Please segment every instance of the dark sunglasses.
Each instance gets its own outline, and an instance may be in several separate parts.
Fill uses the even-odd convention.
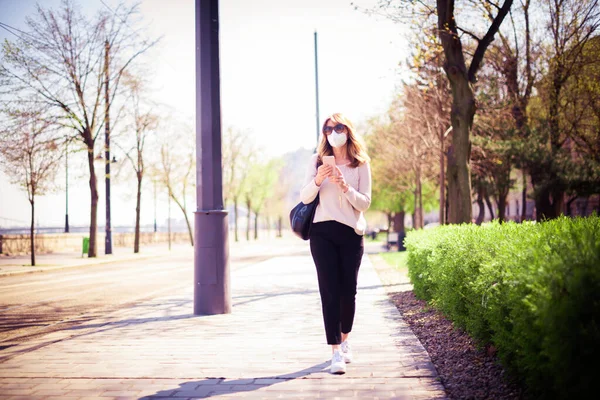
[[[330,134],[334,129],[335,131],[335,132],[339,133],[343,132],[346,127],[342,124],[338,124],[333,127],[328,126],[324,126],[323,129],[323,133],[328,134]]]

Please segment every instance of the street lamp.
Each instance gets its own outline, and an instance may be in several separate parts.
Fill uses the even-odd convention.
[[[156,180],[153,180],[154,188],[154,233],[158,232],[157,231],[157,197],[156,199],[157,193],[156,184]]]
[[[65,228],[64,232],[69,234],[69,227],[68,206],[68,140],[65,147],[65,163],[66,183],[65,200],[66,202],[65,207],[66,205],[65,214]]]
[[[108,148],[105,151],[107,157],[105,159],[100,153],[94,160],[100,162],[104,161],[105,167],[105,202],[106,210],[105,233],[105,254],[112,254],[112,234],[111,223],[110,190],[110,164],[118,162],[114,156],[111,161]]]

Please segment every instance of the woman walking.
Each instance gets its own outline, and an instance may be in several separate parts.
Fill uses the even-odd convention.
[[[346,370],[346,363],[352,362],[352,350],[348,339],[352,328],[355,312],[355,300],[358,273],[364,249],[363,244],[363,237],[366,227],[366,221],[363,214],[369,207],[371,202],[371,175],[368,156],[365,147],[356,135],[353,124],[340,113],[329,116],[324,122],[321,139],[316,154],[311,157],[306,176],[305,185],[301,192],[301,201],[308,205],[319,194],[319,203],[316,209],[310,235],[310,247],[312,256],[316,266],[327,343],[332,346],[331,374],[343,374]]]

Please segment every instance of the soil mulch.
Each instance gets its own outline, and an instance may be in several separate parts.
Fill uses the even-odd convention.
[[[439,375],[449,400],[459,399],[522,400],[527,399],[521,386],[511,380],[499,363],[493,348],[479,349],[467,333],[456,327],[438,311],[427,305],[425,301],[417,299],[414,294],[406,270],[391,267],[378,253],[379,248],[373,247],[370,258],[385,288],[389,298],[396,307],[408,325],[427,351]]]
[[[505,400],[525,399],[522,389],[508,378],[493,353],[493,348],[479,350],[467,333],[457,328],[439,312],[428,306],[426,302],[416,298],[412,291],[399,292],[389,293],[390,298],[414,333],[428,352],[445,388],[449,399],[500,399]]]

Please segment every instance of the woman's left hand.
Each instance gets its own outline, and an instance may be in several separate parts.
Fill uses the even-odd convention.
[[[349,186],[346,182],[344,177],[340,169],[336,165],[335,169],[336,173],[328,178],[333,183],[337,184],[344,193],[345,193],[349,190]]]

